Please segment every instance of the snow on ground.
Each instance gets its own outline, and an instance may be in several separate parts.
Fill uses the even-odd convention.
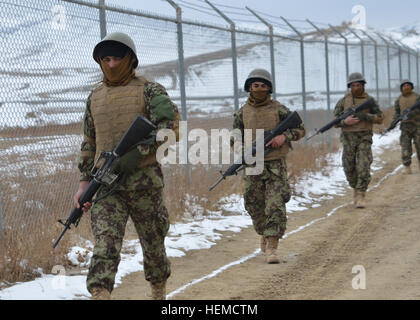
[[[210,215],[191,218],[171,225],[165,242],[168,258],[180,257],[190,250],[200,250],[207,249],[215,245],[223,236],[223,231],[239,232],[243,229],[251,226],[252,222],[245,210],[242,196],[234,194],[219,200],[219,210],[214,212]],[[59,266],[49,274],[45,274],[40,271],[41,277],[29,282],[19,283],[0,291],[0,299],[13,300],[50,300],[73,299],[88,299],[90,295],[86,288],[86,274],[93,247],[92,243],[88,242],[84,247],[73,247],[68,254],[69,260],[78,265],[84,270],[81,275],[66,275],[64,268]],[[312,207],[320,206],[320,201],[343,195],[348,188],[341,165],[341,150],[329,155],[327,160],[328,164],[321,172],[303,174],[296,188],[302,192],[293,196],[287,206],[289,216],[297,211],[306,210],[307,206]],[[122,284],[123,277],[131,273],[143,270],[143,260],[142,251],[138,240],[128,240],[124,243],[117,275],[115,286]],[[374,161],[372,165],[372,172],[381,169],[384,160],[377,158],[383,153],[384,149],[393,145],[398,147],[399,130],[395,130],[381,138],[375,134],[373,138],[373,145]]]

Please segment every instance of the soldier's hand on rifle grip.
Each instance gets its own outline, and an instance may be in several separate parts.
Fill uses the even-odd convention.
[[[278,135],[268,142],[266,145],[268,147],[270,146],[274,148],[278,148],[280,147],[284,144],[286,140],[286,136],[283,134],[279,135]]]
[[[87,188],[89,184],[89,181],[81,181],[79,185],[79,187],[74,197],[74,202],[76,207],[79,208],[80,208],[79,201],[79,199],[83,193],[84,193]],[[86,213],[89,209],[90,210],[92,204],[90,202],[86,202],[83,206],[82,210]]]
[[[347,117],[344,121],[345,124],[349,126],[354,125],[360,122],[360,119],[354,116],[355,115],[351,115]]]

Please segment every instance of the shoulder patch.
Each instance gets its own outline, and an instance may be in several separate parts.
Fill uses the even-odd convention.
[[[174,120],[175,118],[175,113],[171,105],[171,101],[167,95],[158,95],[153,98],[150,103],[152,111],[156,117],[156,121],[159,122],[163,120]]]

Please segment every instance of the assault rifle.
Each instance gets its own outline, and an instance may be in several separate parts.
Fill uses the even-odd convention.
[[[371,98],[366,101],[357,107],[353,109],[354,108],[347,109],[349,110],[345,113],[339,116],[335,119],[323,127],[319,129],[311,136],[307,139],[307,141],[309,140],[316,135],[323,133],[338,124],[349,116],[353,115],[359,112],[370,108],[374,106],[374,100],[375,99]]]
[[[150,135],[150,133],[157,128],[156,126],[147,119],[139,115],[133,122],[122,138],[120,142],[112,152],[106,152],[102,151],[95,163],[92,170],[92,179],[87,188],[78,200],[80,207],[74,207],[67,219],[64,220],[60,219],[57,221],[64,225],[64,229],[59,236],[53,245],[53,248],[55,248],[65,233],[70,228],[72,224],[77,227],[84,211],[82,209],[85,202],[93,202],[91,201],[102,185],[110,186],[116,181],[121,179],[123,175],[113,172],[115,166],[121,157],[129,151],[134,146]],[[96,170],[96,165],[102,160],[104,160],[101,166]],[[111,192],[107,192],[106,194],[101,196],[100,199],[109,194]],[[99,201],[98,197],[93,201]]]
[[[403,121],[408,119],[408,114],[415,109],[420,107],[420,100],[408,109],[404,110],[402,114],[400,114],[400,116],[391,122],[390,126],[382,133],[380,137],[384,136],[387,133],[395,128],[400,121]]]
[[[298,113],[295,111],[284,120],[272,130],[266,131],[264,133],[264,156],[274,150],[274,149],[270,147],[266,147],[266,144],[270,141],[276,136],[281,134],[287,130],[287,129],[296,128],[302,123],[302,121]],[[212,191],[221,181],[225,179],[229,176],[235,175],[241,170],[245,167],[244,159],[246,156],[242,158],[242,163],[238,164],[233,164],[223,173],[221,170],[221,176],[217,182],[210,187],[209,191]],[[252,154],[254,157],[257,149],[256,144],[256,140],[252,143],[252,147],[247,154]]]

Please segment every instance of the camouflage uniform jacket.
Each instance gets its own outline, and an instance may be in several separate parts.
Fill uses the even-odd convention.
[[[401,114],[400,99],[401,95],[395,102],[394,104],[394,108],[395,114],[394,112],[393,120],[394,120],[400,116]],[[412,110],[409,114],[409,119],[420,119],[420,108],[416,108],[418,109]],[[416,102],[420,100],[420,95],[418,95],[416,101]]]
[[[172,129],[174,126],[175,114],[179,112],[177,107],[171,100],[170,103],[171,108],[161,109],[154,107],[151,103],[153,98],[163,95],[169,96],[164,87],[158,83],[147,81],[144,86],[144,96],[146,108],[146,115],[149,120],[157,126],[158,130],[163,128]],[[156,166],[161,166],[157,163],[143,168],[138,168],[129,178],[124,187],[130,190],[142,189],[148,185],[150,187],[162,187],[163,183],[162,179],[156,176]],[[87,98],[86,107],[83,119],[83,134],[88,138],[81,145],[81,151],[87,151],[96,152],[95,132],[95,128],[90,106],[91,102],[90,98],[92,93]],[[78,163],[78,167],[80,172],[80,181],[89,181],[91,177],[90,172],[94,164],[94,157],[85,157],[81,156]],[[143,156],[156,152],[158,145],[156,142],[153,144],[141,144],[137,147]]]

